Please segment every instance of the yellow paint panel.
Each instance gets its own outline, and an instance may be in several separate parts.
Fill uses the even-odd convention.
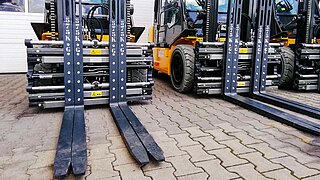
[[[226,42],[226,38],[219,38],[218,41],[221,42]]]
[[[102,91],[93,91],[95,92],[91,92],[91,97],[102,97],[103,95]]]
[[[248,48],[241,48],[239,49],[240,53],[248,53]]]
[[[100,49],[94,49],[90,50],[90,55],[102,55],[102,50]]]
[[[296,42],[296,40],[291,38],[288,39],[288,44],[290,45],[291,44],[295,44]]]
[[[238,82],[237,85],[239,87],[243,87],[247,84],[244,82]]]

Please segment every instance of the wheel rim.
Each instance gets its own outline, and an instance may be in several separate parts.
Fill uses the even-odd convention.
[[[172,70],[171,70],[172,72],[172,78],[175,84],[180,84],[182,82],[183,78],[183,61],[181,55],[179,53],[175,53],[174,57],[173,55],[172,64],[172,68],[171,66]]]

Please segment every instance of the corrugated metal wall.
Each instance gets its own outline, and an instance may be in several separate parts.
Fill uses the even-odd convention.
[[[30,22],[43,22],[44,18],[42,14],[32,14],[20,13],[0,12],[0,73],[26,72],[27,67],[26,66],[26,49],[24,45],[24,39],[36,39],[36,35],[33,32]]]

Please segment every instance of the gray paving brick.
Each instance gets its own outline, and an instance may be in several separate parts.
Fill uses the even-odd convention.
[[[220,141],[230,140],[231,139],[235,139],[235,137],[231,136],[230,136],[224,132],[223,131],[222,129],[213,129],[215,130],[211,130],[205,131],[210,134],[215,138],[213,139],[219,142]]]
[[[219,124],[215,125],[217,126],[224,130],[224,132],[229,133],[243,132],[242,131],[244,130],[238,129],[236,128],[229,123],[224,123],[223,124]]]
[[[300,178],[311,176],[320,173],[319,171],[312,169],[308,168],[305,166],[297,162],[294,158],[290,157],[283,157],[281,158],[274,159],[270,160],[276,163],[279,163],[286,167],[292,171],[294,175]]]
[[[177,170],[174,173],[175,176],[183,176],[191,174],[199,173],[204,171],[202,169],[195,166],[189,160],[190,156],[188,155],[183,155],[181,156],[177,156],[166,158],[167,161],[172,163],[174,168]]]
[[[88,149],[90,150],[89,157],[90,160],[99,159],[107,158],[115,156],[110,152],[109,147],[111,146],[110,142],[109,144],[102,144],[89,146]]]
[[[200,143],[204,146],[203,149],[207,151],[217,149],[225,148],[226,146],[222,144],[217,143],[215,140],[214,141],[212,136],[205,136],[207,137],[202,137],[194,138],[194,140],[199,142]]]
[[[113,153],[114,154],[116,159],[114,163],[113,161],[113,165],[116,166],[127,164],[134,163],[136,162],[130,154],[128,150],[126,149],[128,148],[123,148],[119,149],[114,149],[110,150],[112,154]]]
[[[240,143],[241,142],[237,139],[231,139],[233,140],[222,141],[221,144],[223,144],[227,146],[232,149],[233,153],[236,154],[242,154],[252,152],[256,150],[252,149],[251,149],[247,147]]]
[[[267,178],[255,170],[253,165],[251,164],[244,164],[242,165],[234,166],[227,168],[229,171],[238,173],[240,176],[247,180],[262,180],[269,179]]]
[[[114,166],[115,170],[118,170],[120,173],[121,179],[124,180],[151,180],[151,178],[150,177],[146,177],[141,170],[138,164],[134,163],[130,163],[132,164],[126,164],[118,166]]]
[[[276,158],[287,156],[287,154],[282,152],[280,152],[272,148],[270,148],[269,144],[264,143],[261,143],[257,144],[252,144],[247,146],[255,149],[256,149],[262,153],[267,159],[271,159]]]
[[[177,145],[177,142],[173,141],[168,141],[170,142],[161,142],[157,144],[160,146],[164,153],[165,157],[171,157],[183,155],[187,154],[186,152],[179,149]]]
[[[173,166],[168,162],[162,161],[164,162],[157,162],[151,161],[151,162],[142,167],[142,169],[144,172],[151,171],[155,170],[169,168]]]
[[[191,138],[193,139],[194,138],[206,136],[208,136],[211,134],[205,133],[201,130],[200,129],[199,127],[188,127],[190,128],[186,128],[182,129],[185,130],[189,133]]]
[[[31,169],[30,169],[26,172],[30,175],[29,180],[49,180],[53,179],[53,173],[52,168],[48,167],[43,167],[45,168]]]
[[[263,173],[265,176],[270,178],[282,180],[296,180],[299,179],[294,176],[290,174],[292,173],[289,170],[285,169],[278,169],[280,170],[276,170],[268,172]]]
[[[250,136],[245,132],[238,132],[234,133],[229,134],[233,136],[234,136],[241,141],[242,144],[247,145],[252,144],[261,143],[262,141],[258,139],[256,139]]]
[[[282,168],[282,166],[278,164],[272,162],[264,158],[261,153],[257,152],[254,152],[250,153],[239,155],[241,158],[245,158],[246,159],[256,166],[256,170],[260,172],[263,172],[270,171]]]
[[[313,176],[305,178],[303,179],[305,180],[319,180],[320,179],[320,175],[315,175],[317,176]]]
[[[203,173],[189,174],[191,175],[180,176],[176,178],[179,180],[203,180],[207,179],[209,175],[205,172],[201,172]]]
[[[181,147],[181,149],[187,152],[191,157],[190,161],[194,163],[195,162],[203,161],[213,159],[215,159],[215,156],[214,155],[210,155],[202,149],[204,147],[201,145],[195,145],[193,146]]]
[[[222,165],[226,167],[231,166],[233,166],[246,163],[249,162],[243,159],[238,158],[238,157],[231,153],[231,149],[227,148],[223,148],[225,149],[220,149],[208,151],[209,154],[213,154],[214,155],[222,161]]]
[[[174,123],[170,124],[161,124],[160,126],[166,129],[167,130],[167,134],[170,135],[174,135],[178,134],[185,133],[185,131],[183,131],[179,128],[178,124]]]
[[[93,161],[89,161],[88,163],[90,164],[91,170],[91,174],[86,178],[89,179],[101,179],[106,178],[115,177],[119,176],[119,173],[113,169],[112,162],[116,159],[112,157],[113,158],[97,159]]]
[[[176,178],[173,174],[175,170],[174,168],[170,167],[166,168],[157,169],[145,172],[146,175],[152,177],[153,180],[175,180]]]
[[[189,146],[196,145],[200,143],[196,141],[193,141],[189,136],[189,134],[185,133],[183,134],[170,135],[170,137],[174,138],[178,143],[177,145],[180,147]]]
[[[311,156],[303,152],[296,148],[291,147],[287,147],[287,148],[276,149],[279,151],[284,152],[296,158],[298,162],[302,163],[302,164],[315,162],[319,162],[319,157],[313,156]]]
[[[229,172],[222,166],[221,165],[221,161],[217,159],[212,160],[206,161],[196,163],[195,165],[202,168],[210,175],[209,179],[215,179],[219,180],[224,179],[231,179],[239,177],[237,174]]]

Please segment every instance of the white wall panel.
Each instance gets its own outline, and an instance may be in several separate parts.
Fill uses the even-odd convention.
[[[0,12],[0,73],[9,73],[22,72],[26,72],[27,68],[26,57],[26,48],[24,45],[24,39],[36,39],[36,35],[34,33],[30,24],[32,22],[43,22],[43,14],[34,14],[20,13],[4,12]]]
[[[134,22],[135,26],[147,27],[139,41],[140,42],[147,42],[148,40],[148,28],[152,26],[153,21],[154,5],[154,0],[131,0],[131,2],[134,6]]]

